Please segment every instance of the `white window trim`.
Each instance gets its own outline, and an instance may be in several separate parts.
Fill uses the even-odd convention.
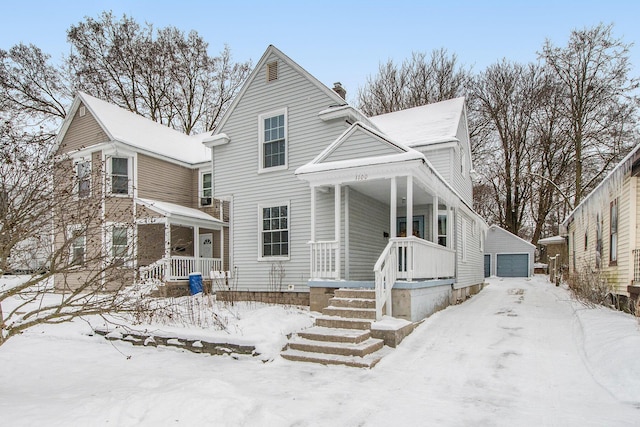
[[[127,245],[125,258],[122,267],[133,267],[133,241],[134,235],[132,226],[126,223],[108,222],[105,225],[105,250],[107,255],[107,259],[113,262],[117,258],[113,256],[113,244],[112,237],[113,239],[112,230],[115,228],[127,228]]]
[[[211,170],[206,169],[202,169],[199,173],[198,190],[198,207],[209,207],[213,206],[213,174]],[[211,200],[211,204],[207,205],[203,205],[201,202],[204,197],[204,190],[203,186],[204,182],[204,174],[211,174],[211,197],[210,195]]]
[[[73,173],[75,181],[73,188],[73,193],[76,199],[87,199],[93,196],[93,191],[92,187],[93,181],[93,164],[91,156],[73,158]],[[79,186],[80,182],[78,172],[78,165],[85,162],[89,162],[89,195],[80,198],[79,191]]]
[[[266,173],[284,170],[288,170],[288,154],[289,148],[288,125],[288,109],[286,107],[258,115],[258,173]],[[284,115],[285,127],[284,125],[285,151],[285,161],[284,165],[265,168],[264,165],[264,120],[267,118],[280,115]]]
[[[264,203],[258,204],[258,261],[274,262],[279,261],[286,261],[290,260],[291,250],[291,215],[290,200],[271,203]],[[263,232],[263,208],[268,208],[275,207],[278,206],[287,206],[287,220],[288,242],[288,255],[284,256],[263,256],[263,242],[262,238]]]
[[[133,172],[134,156],[132,155],[124,154],[120,155],[116,154],[110,154],[106,156],[106,175],[105,179],[106,187],[106,194],[113,197],[133,197]],[[112,193],[112,181],[111,177],[112,171],[112,158],[124,158],[128,159],[127,165],[128,169],[128,181],[127,194],[122,194]]]
[[[87,235],[86,231],[82,225],[77,224],[67,226],[67,238],[70,242],[69,249],[69,264],[74,268],[80,268],[84,266],[86,262],[87,252]],[[81,263],[73,265],[74,251],[74,242],[75,240],[74,235],[76,231],[83,231],[84,229],[84,233],[80,237],[84,238],[84,244],[83,259]]]

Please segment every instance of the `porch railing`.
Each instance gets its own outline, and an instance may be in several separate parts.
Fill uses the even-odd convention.
[[[398,270],[398,252],[396,243],[391,239],[380,256],[374,267],[375,278],[376,320],[381,320],[383,307],[386,303],[386,314],[391,316],[392,303],[391,294],[391,290],[396,282]]]
[[[172,256],[170,257],[161,259],[149,265],[140,268],[140,275],[141,279],[154,279],[167,281],[188,279],[190,273],[197,272],[201,272],[204,277],[209,277],[211,271],[222,271],[222,260],[219,258],[199,258],[184,256]]]
[[[337,253],[339,246],[337,241],[311,241],[309,243],[311,252],[310,263],[311,278],[324,279],[338,279],[340,266],[336,264],[339,257]]]
[[[455,276],[455,250],[450,249],[435,243],[415,237],[410,237],[406,238],[395,238],[390,240],[395,243],[398,250],[398,279],[404,279],[410,281],[414,279],[424,279],[449,278]]]
[[[397,279],[403,279],[409,281],[416,279],[426,279],[449,278],[455,276],[455,251],[434,243],[414,237],[406,238],[392,238],[380,256],[374,267],[375,279],[376,307],[376,319],[380,320],[382,316],[382,308],[386,303],[386,314],[391,315],[391,291]]]

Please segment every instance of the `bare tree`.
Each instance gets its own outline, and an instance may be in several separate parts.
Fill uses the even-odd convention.
[[[72,52],[66,61],[70,69],[75,88],[85,91],[119,106],[189,134],[213,129],[250,72],[250,63],[232,63],[230,50],[226,45],[219,57],[211,56],[208,52],[208,44],[195,30],[186,34],[173,26],[156,30],[149,24],[143,26],[125,15],[118,21],[111,12],[105,12],[97,19],[89,18],[69,28],[68,39],[72,46]]]
[[[457,55],[449,55],[445,49],[433,50],[429,59],[424,53],[413,53],[411,59],[404,61],[399,67],[390,60],[379,66],[378,74],[374,77],[369,77],[365,86],[358,91],[358,106],[366,115],[377,115],[446,100],[464,95],[467,84],[470,78],[470,71],[458,64]]]
[[[573,206],[579,204],[585,194],[589,191],[601,180],[612,165],[616,163],[634,141],[633,131],[636,127],[636,110],[637,100],[633,93],[639,86],[639,79],[629,78],[629,45],[612,36],[612,25],[601,24],[592,28],[572,31],[567,46],[562,48],[556,47],[547,39],[540,55],[563,87],[565,102],[559,105],[562,114],[569,122],[570,139],[574,154],[574,187]]]
[[[532,127],[532,119],[541,100],[542,72],[539,67],[532,65],[525,66],[515,63],[510,63],[505,60],[491,66],[477,77],[472,85],[475,113],[490,128],[492,137],[487,140],[493,150],[494,161],[478,168],[485,180],[493,189],[495,201],[492,205],[497,211],[492,216],[497,219],[500,225],[514,234],[519,234],[527,218],[528,205],[527,201],[531,198],[532,192],[530,139]]]
[[[133,238],[121,245],[106,249],[102,236],[111,231],[102,226],[99,180],[85,180],[81,167],[64,158],[55,158],[50,139],[17,131],[9,122],[3,122],[0,128],[0,276],[15,270],[29,273],[0,283],[0,346],[10,338],[35,325],[61,323],[80,316],[135,310],[139,309],[136,296],[126,288],[132,284],[131,269],[120,268],[129,260]],[[128,217],[124,216],[117,221],[127,227],[134,225]],[[85,192],[93,197],[78,197]],[[57,284],[53,293],[53,278]],[[94,173],[101,173],[98,167]]]
[[[64,118],[67,112],[67,105],[72,93],[65,75],[52,64],[50,56],[42,52],[38,47],[31,45],[17,44],[7,51],[0,49],[0,99],[2,110],[5,116],[11,111],[14,120],[22,120],[47,127],[48,132],[54,132],[60,120]]]

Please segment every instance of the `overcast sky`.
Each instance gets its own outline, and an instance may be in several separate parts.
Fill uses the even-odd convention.
[[[572,29],[590,27],[601,23],[614,23],[614,35],[629,43],[640,42],[640,3],[632,0],[532,1],[427,1],[423,0],[369,1],[329,0],[321,2],[310,0],[272,1],[120,0],[13,0],[10,5],[4,4],[0,17],[0,48],[7,49],[19,42],[35,44],[57,60],[70,49],[66,41],[66,29],[87,17],[97,17],[101,11],[110,10],[118,17],[127,14],[141,23],[148,22],[160,27],[171,25],[186,31],[195,30],[209,42],[210,53],[220,52],[225,43],[229,45],[235,60],[252,60],[255,65],[269,44],[273,44],[328,86],[339,80],[348,91],[347,99],[353,101],[358,88],[365,84],[367,77],[376,74],[379,63],[391,59],[400,62],[415,52],[428,52],[443,47],[478,72],[502,58],[523,62],[534,61],[545,40],[549,38],[555,45],[564,46]],[[640,75],[640,46],[633,46],[630,53],[635,75]]]

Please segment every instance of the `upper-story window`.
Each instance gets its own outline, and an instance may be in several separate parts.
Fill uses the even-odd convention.
[[[91,190],[91,162],[87,160],[76,163],[77,187],[77,194],[79,198],[85,198],[90,196]]]
[[[132,159],[127,157],[110,157],[108,162],[109,184],[109,193],[116,195],[127,195],[131,194],[130,181],[131,183],[131,163]]]
[[[287,112],[285,108],[274,112],[260,115],[259,120],[259,130],[260,138],[259,147],[260,163],[259,167],[261,171],[287,169]]]
[[[460,171],[462,175],[462,176],[466,176],[466,158],[465,153],[463,148],[460,144],[458,148],[459,156]]]
[[[200,206],[212,206],[212,172],[203,172],[200,176]]]

